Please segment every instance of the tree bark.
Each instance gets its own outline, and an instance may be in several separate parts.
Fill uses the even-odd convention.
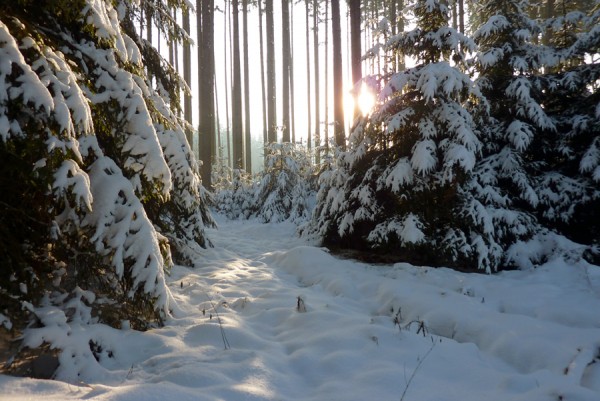
[[[404,28],[405,28],[403,15],[404,5],[404,0],[393,0],[397,2],[396,8],[398,16],[397,17],[397,32],[400,33],[404,32]],[[397,54],[398,63],[397,67],[397,71],[402,71],[406,68],[404,56],[401,52]]]
[[[216,154],[215,127],[215,78],[214,41],[214,0],[196,0],[197,7],[198,47],[199,89],[198,102],[200,122],[198,131],[199,139],[199,155],[203,163],[201,167],[201,175],[203,184],[207,189],[212,189],[212,163]]]
[[[324,121],[323,127],[324,137],[323,141],[326,155],[329,151],[329,0],[325,0],[325,38],[324,42],[325,46],[325,60],[324,75],[325,79],[324,88],[324,97],[325,101],[324,110],[325,108],[323,121]]]
[[[361,46],[361,9],[360,0],[348,0],[350,18],[351,44],[351,55],[352,77],[353,86],[362,79],[362,74],[361,59],[362,55]],[[360,115],[360,109],[358,103],[358,93],[354,93],[354,118]]]
[[[183,74],[184,80],[190,90],[191,90],[191,53],[190,44],[184,42],[183,49]],[[190,92],[186,92],[184,95],[184,118],[191,126],[192,122],[192,101]],[[183,28],[189,36],[190,34],[190,19],[189,10],[185,9],[183,13]],[[192,150],[193,148],[193,131],[189,127],[186,131],[186,137]]]
[[[311,138],[312,132],[312,126],[311,93],[311,85],[310,62],[310,54],[309,15],[309,0],[305,0],[305,7],[306,39],[306,59],[307,87],[307,117],[308,121],[307,138],[307,148],[311,150],[312,144]]]
[[[458,8],[459,26],[459,30],[461,33],[465,33],[464,14],[464,0],[458,0]]]
[[[251,120],[250,111],[250,104],[249,85],[250,79],[249,75],[248,32],[248,21],[247,17],[248,9],[248,0],[242,0],[243,20],[243,48],[244,56],[243,54],[244,82],[244,121],[245,127],[244,131],[245,153],[245,168],[246,172],[250,173],[252,172],[251,143],[251,131],[250,124]]]
[[[294,143],[296,142],[295,109],[294,78],[294,16],[293,12],[294,8],[294,3],[295,2],[291,1],[290,6],[290,59],[289,68],[290,90],[290,120],[291,142]]]
[[[239,34],[239,0],[232,0],[231,4],[233,20],[233,42],[232,65],[233,69],[232,88],[232,128],[233,158],[234,168],[243,170],[244,166],[243,142],[242,105],[241,72]]]
[[[345,149],[344,119],[343,100],[342,60],[341,43],[341,28],[339,0],[331,0],[332,24],[333,58],[333,81],[334,87],[333,91],[334,99],[334,136],[335,144],[343,150]]]
[[[260,51],[260,59],[261,81],[262,103],[263,136],[263,145],[268,145],[267,112],[266,95],[265,78],[264,57],[263,34],[263,20],[262,13],[263,15],[262,2],[264,0],[258,0],[259,20],[259,29]]]
[[[174,56],[175,42],[173,38],[168,38],[168,55],[169,63],[173,68],[174,66]],[[176,18],[176,14],[174,9],[170,9],[169,12],[170,16],[174,19]]]
[[[231,23],[228,24],[229,16],[227,0],[225,0],[224,9],[225,7],[223,26],[224,59],[225,101],[225,110],[226,130],[227,158],[228,167],[233,168],[232,157],[230,131],[231,128],[229,114],[230,116],[229,107],[229,92],[230,88],[229,85],[228,74],[231,68],[228,68],[227,48],[227,44],[229,44],[229,50],[231,50]],[[228,32],[229,34],[229,42],[228,39]]]
[[[313,0],[313,35],[314,67],[315,87],[314,91],[315,101],[315,112],[314,145],[317,150],[315,154],[315,160],[318,165],[320,162],[320,153],[318,149],[320,145],[320,83],[319,52],[319,43],[318,26],[319,20],[318,16],[319,12],[319,0]]]
[[[265,0],[265,7],[266,16],[267,56],[267,113],[268,119],[267,123],[268,127],[268,142],[270,143],[277,142],[277,129],[276,106],[275,54],[274,35],[274,25],[273,0]]]
[[[289,15],[289,0],[281,0],[282,12],[281,11],[282,18],[282,142],[290,142],[290,88],[289,90],[290,78],[289,72],[290,66],[290,35],[289,26],[290,22]]]

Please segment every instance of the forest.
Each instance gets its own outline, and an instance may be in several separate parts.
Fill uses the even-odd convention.
[[[372,325],[387,315],[397,331],[368,335],[377,346],[402,330],[437,341],[473,342],[491,358],[499,358],[525,375],[538,369],[498,352],[502,345],[487,342],[496,318],[487,316],[475,331],[466,317],[444,309],[453,325],[440,317],[441,298],[430,310],[423,305],[447,291],[507,310],[572,326],[568,336],[583,338],[577,354],[584,364],[574,399],[594,399],[600,390],[598,319],[590,314],[600,294],[600,132],[600,1],[587,0],[196,0],[0,0],[0,364],[0,389],[15,389],[14,399],[27,394],[5,374],[59,379],[69,383],[116,383],[117,375],[131,377],[146,351],[117,351],[120,333],[136,333],[127,345],[163,343],[165,330],[219,329],[225,350],[230,348],[225,332],[244,334],[233,322],[251,300],[270,290],[241,272],[254,269],[273,279],[273,291],[300,293],[290,297],[294,313],[318,312],[302,288],[328,284],[313,300],[341,307],[333,297],[365,297]],[[513,306],[498,291],[516,276],[542,294],[538,273],[566,284],[556,289],[566,304],[548,300],[547,309]],[[212,399],[300,399],[293,384],[281,384],[271,396],[249,385],[238,394],[217,391]],[[416,342],[419,361],[394,397],[402,399],[432,348]],[[575,361],[566,349],[551,360],[529,355],[552,372]],[[415,279],[416,297],[400,296],[387,287],[398,281],[398,292],[411,292],[397,278]],[[335,346],[306,331],[315,354]],[[371,291],[355,282],[362,268],[373,273],[359,277],[380,289]],[[585,277],[587,300],[579,302],[577,277]],[[537,391],[550,392],[557,381],[545,378]],[[344,399],[365,399],[352,386]],[[537,330],[535,323],[523,323],[524,336]],[[324,387],[312,399],[333,399]],[[264,323],[293,326],[270,315]],[[554,309],[573,308],[571,321]],[[328,315],[312,314],[315,324],[323,324]],[[319,272],[310,261],[333,267]],[[289,285],[281,270],[298,277]],[[33,396],[53,393],[54,387],[43,388]],[[131,399],[110,394],[103,399]]]

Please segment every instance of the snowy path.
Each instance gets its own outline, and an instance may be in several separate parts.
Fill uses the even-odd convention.
[[[600,268],[583,264],[568,265],[559,260],[530,272],[507,272],[496,276],[468,275],[445,269],[418,268],[407,265],[375,266],[340,260],[294,237],[294,226],[288,224],[264,225],[254,222],[220,222],[220,229],[209,233],[215,245],[199,259],[195,268],[174,267],[169,284],[178,305],[166,327],[145,333],[107,330],[105,345],[113,350],[115,357],[102,359],[103,374],[85,378],[86,386],[0,376],[0,399],[178,400],[401,400],[437,401],[500,400],[600,400]],[[299,296],[304,302],[306,312],[296,311]],[[218,313],[230,348],[225,349]],[[427,334],[422,336],[418,322],[423,322]]]

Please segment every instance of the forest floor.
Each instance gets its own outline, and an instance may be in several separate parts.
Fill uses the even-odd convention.
[[[102,335],[104,349],[95,368],[90,368],[77,383],[0,376],[0,400],[8,400],[200,400],[363,400],[473,401],[548,400],[596,401],[600,399],[600,268],[581,261],[552,260],[536,269],[504,272],[495,275],[467,274],[443,268],[418,267],[406,264],[374,265],[335,257],[297,237],[292,223],[262,224],[256,221],[228,221],[217,215],[219,230],[207,230],[215,246],[201,254],[193,267],[175,266],[168,280],[174,300],[173,316],[164,327],[144,332],[115,330],[101,325],[90,328]]]

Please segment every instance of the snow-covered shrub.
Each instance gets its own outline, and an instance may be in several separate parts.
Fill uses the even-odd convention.
[[[261,172],[256,188],[254,203],[254,215],[266,222],[280,222],[288,219],[295,222],[300,222],[307,219],[310,214],[310,198],[312,194],[311,184],[312,168],[309,155],[303,147],[290,143],[272,143],[265,148],[265,169]]]
[[[26,1],[1,3],[0,27],[0,189],[3,193],[0,213],[2,268],[0,274],[0,303],[3,315],[10,318],[11,328],[18,334],[27,326],[43,334],[43,330],[56,331],[57,322],[52,316],[62,315],[59,327],[67,334],[72,324],[106,323],[119,328],[125,319],[131,327],[141,329],[160,323],[169,314],[171,297],[165,282],[165,273],[172,263],[171,254],[183,260],[192,241],[199,247],[208,245],[203,226],[212,223],[197,170],[198,166],[183,133],[183,123],[175,114],[181,81],[171,70],[161,68],[160,57],[138,39],[131,21],[139,3],[80,0],[76,2],[57,1],[42,9],[36,1]],[[177,29],[171,23],[163,26],[171,36]],[[144,67],[156,78],[154,87]],[[181,1],[172,6],[186,6]]]
[[[252,214],[255,207],[254,201],[255,191],[255,186],[251,176],[243,170],[237,169],[223,168],[219,174],[214,177],[213,182],[215,182],[214,189],[214,206],[218,212],[223,214],[230,219],[249,218]]]

